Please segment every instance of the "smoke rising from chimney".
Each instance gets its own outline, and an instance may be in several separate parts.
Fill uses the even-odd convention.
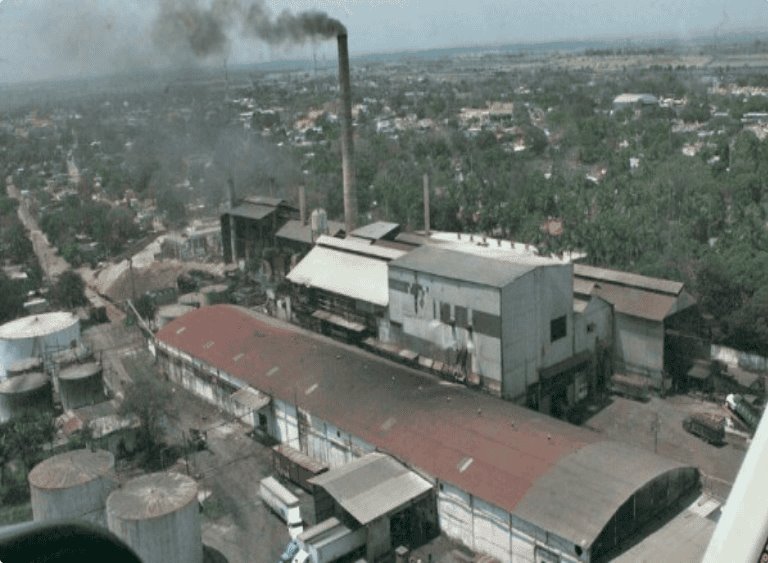
[[[161,0],[158,16],[153,25],[153,39],[157,47],[177,51],[190,50],[198,59],[228,53],[233,34],[254,37],[273,45],[298,44],[315,39],[329,39],[347,32],[342,23],[322,12],[310,11],[294,14],[286,10],[274,18],[263,1],[249,2],[242,0],[213,0],[209,3],[202,3],[198,0]]]

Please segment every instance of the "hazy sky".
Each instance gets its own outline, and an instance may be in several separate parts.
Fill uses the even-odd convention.
[[[320,9],[344,22],[349,29],[351,54],[437,47],[544,41],[555,39],[613,38],[659,35],[686,38],[699,33],[765,28],[768,18],[768,0],[542,0],[262,0],[262,4],[275,15],[285,9],[295,12]],[[158,45],[152,27],[160,5],[250,3],[249,0],[0,0],[0,82],[48,78],[197,60],[195,56],[180,49],[170,53],[165,45]],[[222,64],[225,52],[230,63],[263,61],[272,59],[312,57],[313,46],[269,47],[254,38],[243,38],[232,28],[230,42],[224,50],[203,58],[210,64]],[[333,58],[333,42],[321,43],[313,49],[323,58]]]

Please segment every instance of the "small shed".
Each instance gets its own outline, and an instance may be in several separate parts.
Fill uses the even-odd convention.
[[[433,484],[383,453],[370,453],[343,466],[317,476],[308,481],[314,486],[316,522],[335,517],[350,526],[365,526],[367,530],[367,560],[373,561],[389,553],[400,544],[415,548],[432,539],[438,532],[436,499]]]

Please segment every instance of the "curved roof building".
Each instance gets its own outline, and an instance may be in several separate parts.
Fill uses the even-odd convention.
[[[219,373],[224,387],[250,386],[273,397],[272,412],[297,405],[311,416],[313,425],[319,419],[349,434],[351,438],[397,458],[409,466],[431,476],[439,486],[438,508],[443,531],[475,549],[509,561],[518,550],[514,542],[529,542],[531,549],[550,549],[564,559],[587,560],[608,551],[698,483],[698,470],[636,448],[603,439],[599,434],[397,364],[228,304],[198,309],[166,325],[156,334],[160,358],[191,359],[206,372],[200,377],[210,379],[210,373]],[[502,530],[479,537],[478,517]]]

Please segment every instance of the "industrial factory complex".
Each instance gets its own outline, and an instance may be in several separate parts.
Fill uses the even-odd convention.
[[[168,235],[126,250],[124,265],[97,279],[93,265],[79,269],[92,311],[38,313],[0,325],[0,426],[17,431],[32,419],[52,429],[20,480],[30,491],[32,516],[38,523],[61,519],[83,520],[111,531],[147,563],[203,563],[219,548],[202,543],[233,528],[262,542],[240,546],[228,536],[236,560],[266,560],[268,530],[247,513],[255,507],[279,525],[283,563],[370,562],[414,563],[417,550],[447,543],[454,554],[472,552],[473,562],[591,562],[652,553],[643,543],[663,529],[680,561],[699,558],[713,530],[720,503],[701,492],[707,478],[729,486],[725,447],[726,417],[672,404],[671,393],[715,408],[714,389],[721,372],[711,345],[708,321],[683,283],[587,265],[584,252],[555,253],[510,239],[500,226],[479,234],[431,229],[429,175],[423,176],[423,228],[381,220],[383,205],[358,222],[347,33],[342,28],[322,32],[338,39],[340,144],[344,222],[331,221],[318,203],[308,213],[306,185],[297,186],[297,204],[282,193],[238,198],[231,174],[227,200],[194,236]],[[711,443],[712,475],[706,474],[695,446],[676,452],[658,447],[661,410],[675,411],[665,421],[666,443],[678,447],[673,432],[687,432]],[[760,418],[756,405],[730,393],[726,402],[753,434]],[[604,413],[614,426],[631,427],[638,439],[589,425]],[[160,276],[157,262],[170,258],[192,262],[168,264],[163,280],[148,290],[141,281]],[[614,100],[614,109],[651,103],[649,96],[622,96]],[[731,424],[728,430],[747,445],[752,434]],[[641,403],[656,422],[631,417]],[[114,298],[93,288],[119,286]],[[624,397],[610,411],[612,392]]]

